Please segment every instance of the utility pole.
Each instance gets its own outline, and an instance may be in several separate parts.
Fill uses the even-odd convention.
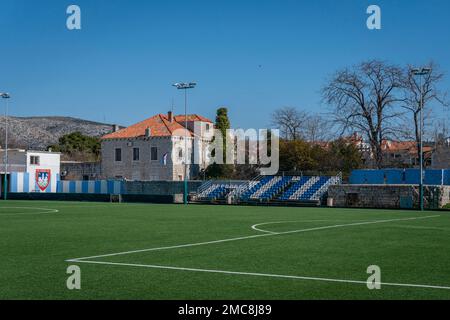
[[[418,76],[420,80],[419,79],[420,91],[420,123],[419,125],[420,129],[420,141],[419,145],[420,177],[419,187],[420,191],[420,211],[424,211],[424,165],[423,142],[424,120],[423,111],[424,107],[423,88],[423,77],[431,73],[433,69],[427,68],[415,68],[411,70],[412,76]]]
[[[188,182],[187,178],[188,172],[188,166],[187,162],[188,158],[187,153],[188,155],[188,148],[187,137],[188,129],[187,108],[187,90],[196,88],[197,83],[193,82],[189,82],[191,83],[176,83],[172,85],[177,88],[179,90],[184,90],[185,98],[184,96],[185,102],[185,142],[184,163],[184,204],[187,205],[188,203]]]
[[[0,97],[5,100],[5,147],[4,162],[5,166],[4,181],[4,200],[7,200],[8,188],[8,178],[7,180],[8,172],[8,99],[12,98],[10,97],[9,93],[0,93]]]

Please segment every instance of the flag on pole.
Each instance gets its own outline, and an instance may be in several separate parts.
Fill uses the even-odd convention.
[[[162,163],[165,167],[167,165],[167,161],[168,153],[165,153],[162,158]]]

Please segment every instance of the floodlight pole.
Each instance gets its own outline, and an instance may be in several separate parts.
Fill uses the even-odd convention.
[[[5,166],[4,183],[4,200],[7,200],[8,186],[7,174],[8,172],[8,99],[10,99],[10,95],[7,93],[0,93],[0,97],[5,100],[5,147],[4,162]]]
[[[187,162],[188,158],[188,145],[187,141],[188,137],[187,135],[188,131],[187,107],[187,90],[189,89],[193,89],[197,86],[195,82],[191,82],[189,83],[176,83],[172,85],[177,88],[179,90],[184,90],[185,97],[185,142],[184,163],[184,204],[187,205],[188,203],[188,182],[187,178],[188,170],[188,166]]]
[[[424,106],[423,89],[423,85],[422,81],[423,76],[427,75],[433,71],[429,68],[421,68],[419,69],[412,69],[411,72],[414,76],[419,76],[420,82],[419,80],[420,90],[420,125],[419,123],[420,131],[420,144],[419,148],[420,162],[420,181],[419,185],[420,193],[420,211],[424,211],[424,166],[423,141],[424,121],[423,110]]]
[[[420,90],[421,97],[420,104],[420,210],[424,212],[424,183],[423,179],[424,171],[424,166],[423,141],[423,132],[424,128],[423,109],[424,106],[423,95],[422,79],[420,82],[421,87]]]

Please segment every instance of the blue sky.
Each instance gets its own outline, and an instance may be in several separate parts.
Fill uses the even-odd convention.
[[[189,111],[213,118],[217,107],[228,106],[233,127],[257,128],[268,127],[272,110],[284,106],[293,106],[316,112],[326,112],[326,107],[321,104],[319,91],[328,76],[338,69],[374,58],[386,60],[400,64],[421,64],[433,59],[448,73],[443,88],[450,91],[450,0],[339,0],[318,0],[314,1],[290,0],[210,0],[206,1],[186,0],[157,1],[139,0],[0,0],[0,91],[8,91],[13,95],[12,114],[18,116],[43,115],[67,115],[98,121],[128,125],[158,113],[169,111],[173,99],[177,113],[183,112],[183,96],[170,85],[179,81],[198,81],[198,87],[190,92]],[[69,31],[66,27],[66,8],[71,4],[80,5],[82,12],[82,31]],[[382,31],[371,31],[366,28],[366,8],[371,4],[378,4],[382,10]]]

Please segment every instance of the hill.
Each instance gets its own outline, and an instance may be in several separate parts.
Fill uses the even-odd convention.
[[[37,150],[45,150],[49,145],[56,144],[61,136],[78,131],[85,135],[93,137],[100,137],[112,131],[112,125],[70,117],[61,117],[57,116],[51,117],[41,117],[9,117],[9,147],[14,148],[21,148]],[[4,117],[0,115],[0,145],[4,146]]]

